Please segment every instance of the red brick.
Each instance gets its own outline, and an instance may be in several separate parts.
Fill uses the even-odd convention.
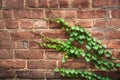
[[[0,10],[0,18],[3,18],[3,15],[2,17],[3,13],[3,10]]]
[[[49,28],[52,29],[61,29],[61,25],[56,23],[57,22],[51,21],[49,21]]]
[[[120,20],[110,20],[108,23],[108,27],[116,28],[120,28]]]
[[[24,6],[24,0],[6,0],[6,8],[23,8]]]
[[[27,65],[28,67],[28,69],[54,69],[56,66],[56,62],[54,61],[46,61],[43,60],[39,61],[28,61]]]
[[[108,6],[111,7],[115,6],[119,6],[119,0],[105,0],[107,1],[101,0],[93,0],[92,2],[92,6],[95,7],[104,7]]]
[[[110,40],[112,41],[103,41],[103,44],[106,44],[108,48],[115,48],[119,49],[120,47],[120,41],[116,41]]]
[[[69,26],[73,26],[76,25],[76,21],[75,20],[77,19],[66,19],[66,23],[67,21]]]
[[[26,21],[21,21],[20,24],[20,28],[25,29],[31,29],[35,26],[34,25],[32,21],[24,20]]]
[[[31,18],[31,10],[14,10],[14,17],[17,18],[21,18],[19,19],[24,18]]]
[[[45,71],[40,71],[36,70],[38,71],[32,70],[33,71],[29,70],[25,70],[23,71],[16,71],[17,78],[28,79],[39,79],[43,78],[41,79],[45,78],[46,74],[45,75]]]
[[[58,8],[58,4],[59,5],[57,0],[49,0],[49,4],[50,8]]]
[[[66,78],[64,77],[59,73],[51,71],[48,71],[46,74],[47,79],[48,78],[55,79],[57,78],[57,80],[59,79]],[[69,78],[68,80],[70,80]],[[72,78],[72,80],[73,80],[73,79]]]
[[[60,18],[61,16],[61,10],[49,10],[45,11],[46,18],[47,17],[56,18]]]
[[[10,29],[14,29],[19,28],[19,22],[14,20],[7,20],[6,22],[5,20],[5,24],[6,28]]]
[[[24,69],[25,67],[25,61],[17,61],[19,60],[12,61],[14,60],[8,61],[3,60],[1,61],[0,62],[0,67],[3,68],[7,68],[20,69]]]
[[[2,16],[3,14],[3,18],[10,19],[12,18],[12,10],[4,10]]]
[[[37,1],[36,3],[37,0],[27,0],[28,7],[33,8],[38,7],[37,5]]]
[[[119,80],[120,78],[119,74],[120,76],[120,71],[110,71],[106,73],[108,73],[108,77],[109,76],[113,79],[118,79]]]
[[[9,50],[0,50],[0,59],[12,59],[13,57],[13,51]]]
[[[105,28],[106,26],[107,21],[103,20],[95,20],[93,23],[93,25],[94,27]]]
[[[87,28],[93,27],[92,26],[92,21],[88,20],[78,20],[77,23],[77,25]]]
[[[11,34],[12,41],[13,40],[20,40],[33,39],[39,39],[40,38],[39,35],[35,35],[33,32],[29,31],[13,31]]]
[[[88,8],[90,3],[89,0],[73,0],[72,2],[72,6],[73,8],[77,8],[81,9],[84,8]]]
[[[87,18],[85,19],[98,18],[105,18],[106,16],[106,10],[98,9],[99,10],[94,10],[80,11],[81,10],[77,11],[77,18],[81,18],[83,19]]]
[[[120,50],[119,49],[117,50],[114,49],[113,52],[113,56],[116,57],[114,58],[119,60],[120,58]]]
[[[11,49],[12,48],[12,44],[11,41],[5,40],[1,40],[0,43],[0,49]]]
[[[5,28],[5,24],[3,20],[0,20],[0,29],[4,29]]]
[[[49,0],[39,0],[38,3],[39,3],[39,7],[42,8],[48,8],[48,3],[47,5],[48,1]]]
[[[112,10],[111,12],[112,18],[116,18],[120,19],[120,10]]]
[[[43,59],[44,57],[44,52],[39,50],[16,50],[15,53],[15,58],[18,59]]]
[[[10,39],[10,35],[9,35],[8,31],[2,30],[0,30],[0,40],[9,40]]]
[[[103,39],[104,37],[104,36],[103,32],[98,31],[94,31],[92,32],[91,30],[90,34],[91,33],[93,37],[95,37],[99,39]]]
[[[0,0],[0,9],[2,6],[2,0]]]
[[[12,44],[12,48],[15,49],[25,49],[24,45],[24,41],[15,41],[11,42]]]
[[[44,10],[35,9],[33,10],[32,11],[32,18],[44,18]]]
[[[50,60],[61,60],[63,57],[64,53],[53,51],[47,51],[46,54],[47,59]]]
[[[36,20],[32,23],[34,23],[34,28],[39,29],[47,29],[49,26],[47,21],[46,20],[38,19],[40,20]]]
[[[62,10],[61,13],[61,17],[64,18],[71,18],[69,19],[74,18],[75,18],[76,14],[76,11],[74,10]]]
[[[68,33],[65,32],[60,30],[55,30],[57,31],[53,30],[55,31],[51,30],[49,31],[42,31],[42,34],[48,37],[55,38],[60,38],[61,39],[68,38]]]
[[[85,62],[77,61],[67,61],[67,62],[63,64],[64,63],[59,62],[58,65],[59,68],[63,67],[65,68],[74,69],[72,68],[79,69],[86,69],[87,67]]]
[[[16,77],[15,76],[15,71],[13,71],[6,69],[0,69],[0,79],[6,79],[4,78],[9,79]]]
[[[106,38],[109,39],[120,39],[120,31],[110,31],[106,32]]]
[[[69,5],[69,0],[59,0],[60,6],[60,8],[67,8]]]
[[[41,49],[41,47],[39,45],[37,41],[29,41],[29,48],[32,49]]]

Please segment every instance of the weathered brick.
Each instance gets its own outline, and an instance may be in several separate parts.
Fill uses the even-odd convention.
[[[108,27],[116,28],[120,28],[120,20],[110,20],[108,23]]]
[[[119,49],[120,47],[120,41],[112,41],[114,40],[108,41],[107,40],[102,42],[104,43],[102,44],[106,44],[108,48],[110,48]]]
[[[0,67],[3,68],[7,68],[20,69],[24,69],[25,67],[25,61],[12,60],[11,61],[9,60],[10,61],[3,60],[1,61],[0,62]]]
[[[0,18],[3,18],[3,10],[0,10]]]
[[[46,74],[46,77],[49,78],[51,79],[49,80],[54,79],[58,78],[56,79],[58,80],[66,77],[61,76],[61,74],[56,72],[50,71],[49,70]],[[70,80],[70,79],[69,78],[69,80]]]
[[[81,69],[86,69],[87,67],[85,62],[79,61],[67,61],[67,62],[63,64],[63,63],[59,61],[58,66],[60,69],[62,67],[72,69],[72,68]]]
[[[45,57],[49,60],[61,60],[63,57],[64,53],[53,51],[47,51],[45,56],[47,56]]]
[[[96,10],[89,10],[85,11],[79,10],[77,12],[77,18],[81,18],[84,19],[87,18],[85,19],[98,18],[105,18],[106,16],[106,10],[100,9]]]
[[[114,59],[118,59],[119,61],[120,57],[120,50],[118,49],[119,50],[115,49],[112,51],[114,53],[112,55],[116,58]]]
[[[27,64],[28,69],[54,69],[56,66],[56,62],[54,61],[47,61],[41,60],[39,61],[28,61]]]
[[[0,40],[9,40],[10,39],[10,35],[9,35],[8,31],[4,30],[0,30]]]
[[[59,5],[57,0],[49,0],[49,3],[48,1],[50,8],[58,8],[58,4]]]
[[[42,8],[48,8],[48,0],[39,0],[38,3],[39,3],[39,7]]]
[[[103,39],[104,37],[104,36],[103,32],[97,31],[93,31],[89,32],[91,33],[93,37],[95,37],[99,39]]]
[[[24,21],[20,21],[20,28],[25,29],[32,29],[34,26],[33,21],[25,20]]]
[[[31,10],[14,10],[14,18],[20,19],[23,18],[31,18]]]
[[[0,0],[0,8],[2,8],[2,0]]]
[[[15,77],[15,72],[7,69],[0,69],[0,79],[10,79]]]
[[[44,10],[35,9],[33,10],[32,11],[32,18],[44,18]]]
[[[92,2],[92,6],[95,7],[104,7],[108,6],[111,7],[115,6],[119,6],[119,0],[105,0],[107,1],[101,0],[93,0]]]
[[[76,14],[76,11],[74,10],[62,10],[61,13],[61,17],[64,18],[71,18],[69,19],[74,18],[75,18]]]
[[[11,42],[13,44],[11,44],[13,49],[26,49],[24,46],[24,41],[15,41]]]
[[[92,27],[92,21],[88,20],[77,20],[76,24],[83,27],[88,28]]]
[[[39,71],[31,70],[33,71],[29,70],[25,70],[23,71],[16,71],[17,78],[28,79],[39,79],[43,78],[41,79],[45,78],[46,74],[45,75],[45,71]]]
[[[120,39],[120,31],[110,31],[106,32],[106,38],[109,39]]]
[[[95,20],[93,23],[93,25],[94,27],[105,28],[106,26],[107,21],[103,20]]]
[[[11,50],[0,50],[0,59],[12,59],[13,57],[13,51]]]
[[[60,18],[61,16],[61,10],[46,10],[45,13],[46,17],[56,18]]]
[[[28,7],[33,8],[39,7],[37,5],[37,3],[36,1],[38,0],[27,0],[27,3]]]
[[[120,10],[119,9],[117,10],[112,10],[111,12],[112,18],[116,18],[120,19],[120,15],[118,14],[120,14]]]
[[[40,20],[36,20],[32,23],[34,23],[34,28],[39,29],[47,29],[49,26],[47,21],[46,20],[38,19]]]
[[[15,53],[15,58],[18,59],[43,59],[44,57],[44,51],[36,50],[16,50]]]
[[[24,0],[6,0],[5,4],[6,2],[6,8],[23,8],[24,6]]]
[[[51,21],[49,21],[49,28],[52,29],[61,29],[61,25],[56,23],[57,22]]]
[[[6,28],[10,29],[14,29],[19,28],[19,22],[14,20],[6,20],[5,23]]]
[[[60,30],[56,30],[56,31],[51,30],[49,31],[42,31],[42,34],[48,37],[54,38],[58,38],[62,39],[70,37],[67,35],[69,34],[65,32]],[[54,36],[54,34],[55,34],[55,35]]]
[[[39,39],[41,37],[39,35],[35,35],[33,32],[29,31],[13,31],[11,34],[12,41],[13,40],[20,40],[33,39]]]
[[[90,3],[89,0],[73,0],[72,2],[72,6],[73,8],[77,8],[81,9],[84,8],[88,8]]]
[[[3,16],[3,18],[7,19],[11,19],[12,17],[12,10],[4,10],[2,14]]]
[[[69,0],[59,0],[60,6],[60,8],[65,8],[69,7]]]
[[[5,40],[0,40],[0,49],[11,49],[12,48],[12,44],[11,41]]]
[[[120,76],[120,71],[109,71],[107,72],[108,76],[109,76],[113,79],[118,79],[119,80],[120,78],[119,74]]]
[[[29,48],[32,49],[45,49],[41,47],[40,47],[38,42],[36,41],[29,41]],[[41,41],[40,40],[40,42],[41,42]]]

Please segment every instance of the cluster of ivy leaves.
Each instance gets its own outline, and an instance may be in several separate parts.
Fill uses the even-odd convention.
[[[45,42],[44,43],[40,43],[40,46],[43,46],[48,48],[52,48],[58,51],[66,52],[65,53],[65,55],[63,59],[62,60],[63,63],[65,63],[67,59],[68,59],[70,55],[71,56],[75,58],[85,57],[83,58],[85,59],[87,63],[88,62],[92,63],[95,67],[95,68],[100,69],[104,71],[111,70],[116,70],[120,67],[120,63],[115,63],[114,61],[114,57],[112,57],[112,52],[109,50],[107,50],[105,45],[102,45],[101,41],[96,39],[97,38],[92,37],[88,30],[87,30],[80,26],[69,26],[67,22],[63,19],[59,18],[55,19],[49,19],[53,21],[54,21],[59,24],[61,24],[62,29],[63,29],[67,32],[69,33],[70,37],[68,40],[64,41],[58,40],[60,39],[55,39],[47,37],[46,38],[43,34],[42,37],[44,41],[45,39]],[[65,75],[69,77],[81,76],[89,80],[109,80],[111,79],[107,77],[103,77],[94,73],[87,71],[65,69],[63,68],[61,69],[57,69],[54,71],[61,72],[62,76],[66,76]],[[77,41],[78,43],[82,45],[85,41],[86,43],[86,49],[88,50],[84,50],[80,48],[73,45],[72,43],[73,41]],[[113,60],[110,60],[111,59]]]

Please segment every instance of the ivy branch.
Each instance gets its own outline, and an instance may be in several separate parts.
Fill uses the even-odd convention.
[[[49,20],[57,22],[55,23],[61,24],[62,29],[66,31],[70,36],[70,38],[66,41],[62,41],[58,39],[54,39],[49,37],[44,37],[46,36],[42,35],[42,39],[46,42],[40,43],[39,44],[39,45],[45,47],[55,49],[55,50],[65,52],[65,56],[63,57],[62,62],[65,63],[67,59],[68,59],[70,55],[71,56],[75,58],[85,57],[83,58],[85,59],[87,63],[88,62],[92,63],[95,67],[95,68],[100,69],[104,71],[111,70],[116,70],[120,67],[120,63],[115,63],[114,61],[114,56],[113,58],[112,53],[111,51],[106,49],[107,47],[104,45],[102,45],[101,41],[96,39],[97,38],[92,37],[88,30],[83,28],[84,27],[78,26],[69,26],[67,22],[63,19],[59,18],[55,19],[47,19]],[[65,76],[72,77],[81,76],[89,80],[111,80],[111,79],[107,77],[103,77],[94,73],[89,71],[85,71],[70,69],[63,69],[65,68],[57,69],[59,68],[55,69],[56,72],[60,72],[62,76],[63,76],[67,75]],[[84,50],[80,48],[73,45],[72,43],[73,41],[77,41],[78,43],[82,45],[84,42],[88,42],[86,44],[86,49],[88,50]],[[113,60],[109,60],[109,59],[113,59]]]

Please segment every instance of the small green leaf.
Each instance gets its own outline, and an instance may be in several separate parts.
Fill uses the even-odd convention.
[[[85,59],[88,63],[90,60],[90,58],[86,57],[85,58]]]
[[[117,63],[116,66],[119,67],[120,67],[120,63]]]
[[[112,55],[108,53],[105,54],[106,57],[110,57]]]
[[[100,54],[100,55],[104,53],[104,50],[102,49],[100,50],[98,50],[98,54]]]
[[[62,60],[62,63],[65,63],[66,61],[66,59],[64,57]]]
[[[93,48],[94,50],[98,50],[98,46],[94,46]]]
[[[69,51],[72,53],[76,52],[72,49]]]
[[[93,56],[92,57],[93,60],[97,60],[97,56],[95,55]]]
[[[89,50],[91,50],[91,47],[88,45],[86,45],[86,48]]]
[[[55,72],[59,72],[59,69],[57,68],[54,69]]]

